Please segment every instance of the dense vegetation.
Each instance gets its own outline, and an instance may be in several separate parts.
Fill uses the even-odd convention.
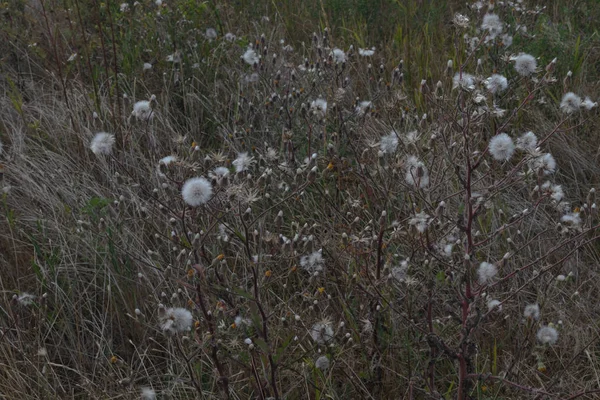
[[[163,0],[118,3],[69,0],[16,0],[0,4],[2,33],[0,67],[0,210],[0,395],[9,398],[271,398],[592,399],[598,397],[598,266],[600,255],[596,194],[599,178],[598,100],[600,73],[599,5],[596,0],[503,2],[320,0],[280,2]]]

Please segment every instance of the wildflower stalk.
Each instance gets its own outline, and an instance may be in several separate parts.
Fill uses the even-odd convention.
[[[243,241],[248,259],[251,264],[252,279],[254,291],[254,298],[253,300],[257,306],[262,320],[262,329],[258,329],[258,331],[261,335],[268,348],[268,352],[267,356],[270,364],[271,373],[270,380],[271,378],[270,386],[272,387],[273,395],[276,400],[279,400],[279,394],[277,386],[277,364],[274,360],[272,354],[271,346],[269,342],[268,325],[268,318],[264,310],[264,308],[260,300],[260,293],[258,279],[258,263],[253,262],[253,259],[249,243],[249,236],[248,227],[243,218],[239,218],[245,232],[244,233]],[[242,215],[241,208],[240,210],[240,215]]]
[[[99,35],[102,52],[103,60],[105,69],[106,79],[108,83],[110,80],[110,70],[111,70],[106,48],[104,34],[104,30],[102,24],[100,20],[100,3],[95,3],[97,4],[95,16],[96,16],[96,21],[99,31]],[[116,101],[112,103],[112,117],[115,128],[118,128],[119,124],[117,121],[117,118],[115,110],[115,103],[118,103],[118,98],[116,98]],[[116,75],[114,79],[119,79]],[[114,83],[118,86],[118,81]],[[110,7],[110,5],[106,5],[106,7]]]
[[[180,355],[183,359],[188,370],[189,375],[192,382],[199,396],[201,396],[203,392],[202,388],[200,384],[196,378],[194,369],[191,363],[191,358],[188,358],[185,353],[181,346],[179,338],[175,340],[177,349]]]
[[[461,295],[461,319],[462,323],[461,342],[461,347],[458,353],[459,367],[458,400],[465,399],[469,389],[467,381],[468,366],[466,365],[471,361],[466,359],[467,355],[467,343],[470,333],[467,323],[469,309],[473,296],[471,292],[471,282],[472,268],[471,257],[474,251],[472,231],[474,215],[472,207],[472,189],[471,184],[472,170],[468,132],[470,121],[468,116],[467,120],[462,131],[464,143],[465,165],[465,176],[464,180],[465,198],[465,209],[463,217],[464,225],[461,229],[463,229],[466,236],[464,252],[464,283],[465,287],[464,291]],[[465,111],[464,99],[461,95],[459,100],[463,109]],[[467,112],[463,111],[463,118],[467,116]]]
[[[216,332],[212,316],[205,307],[203,292],[199,282],[196,287],[197,298],[196,303],[200,308],[207,323],[210,335],[209,344],[211,348],[210,356],[218,372],[219,376],[218,382],[222,389],[226,399],[230,399],[229,392],[229,379],[225,373],[225,369],[219,359],[218,354],[218,343],[216,337]]]
[[[42,8],[42,12],[47,32],[53,48],[53,53],[55,60],[63,94],[66,106],[71,112],[72,110],[70,104],[66,86],[65,80],[63,76],[62,65],[61,61],[58,55],[57,40],[50,27],[47,13],[45,5],[47,0],[41,0],[40,4]],[[71,121],[73,121],[71,114]]]
[[[113,55],[113,67],[114,77],[115,101],[117,110],[115,130],[119,134],[121,127],[121,117],[122,113],[120,99],[119,83],[118,70],[118,61],[114,28],[113,19],[111,9],[110,0],[107,0],[106,7],[109,21],[109,25],[111,34],[112,47]]]

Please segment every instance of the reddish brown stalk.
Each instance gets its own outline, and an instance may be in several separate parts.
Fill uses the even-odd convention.
[[[48,35],[53,48],[53,52],[62,89],[64,98],[68,109],[72,112],[70,105],[65,82],[63,75],[62,66],[61,60],[59,59],[56,39],[52,33],[47,15],[45,4],[45,0],[40,1],[42,8],[43,15]],[[72,115],[70,115],[71,121],[72,119]]]

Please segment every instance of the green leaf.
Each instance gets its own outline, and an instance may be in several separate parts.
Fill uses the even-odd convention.
[[[261,338],[256,338],[252,341],[266,354],[270,354],[270,349],[267,343]]]
[[[291,343],[294,336],[295,335],[291,334],[286,339],[277,349],[274,356],[274,363],[278,363],[280,358],[282,357],[285,351]]]

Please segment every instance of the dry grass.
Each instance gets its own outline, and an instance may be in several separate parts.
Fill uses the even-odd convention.
[[[379,2],[376,7],[357,0],[281,4],[168,2],[159,8],[149,1],[121,12],[117,4],[88,5],[80,2],[16,2],[5,7],[4,75],[0,79],[0,141],[4,144],[0,231],[0,395],[9,398],[140,398],[142,388],[152,388],[160,398],[449,398],[596,398],[598,389],[597,270],[600,255],[594,192],[600,175],[595,134],[599,108],[566,115],[558,107],[567,90],[597,99],[597,33],[584,17],[598,12],[589,1],[577,3],[572,21],[557,0],[539,15],[496,6],[501,20],[529,27],[507,48],[497,42],[470,49],[462,35],[477,36],[483,14],[451,2]],[[491,137],[505,131],[515,139],[530,129],[538,135],[542,152],[551,152],[559,166],[554,174],[528,170],[537,153],[518,150],[506,163],[494,160],[487,149]],[[180,188],[191,176],[209,177],[216,167],[228,167],[228,180],[212,179],[212,199],[198,208],[183,202]],[[524,50],[539,57],[535,78],[518,76],[508,56]],[[166,308],[182,307],[192,312],[192,329],[169,334]],[[93,154],[89,142],[101,130],[115,134],[116,142],[110,155]],[[499,96],[488,94],[481,80],[496,72],[507,76],[510,88]],[[428,170],[429,184],[411,185],[409,156],[416,156]],[[453,89],[452,77],[459,67],[476,76],[475,89]],[[557,204],[539,187],[547,180],[564,188],[566,204]],[[146,122],[130,115],[136,101],[151,99],[152,119]],[[536,337],[539,328],[551,324],[560,334],[555,345],[542,344]],[[480,262],[494,263],[499,274],[485,285],[477,281]],[[398,134],[399,148],[381,155],[381,140],[394,129]],[[314,275],[303,258],[321,250],[325,268]],[[239,60],[250,43],[263,58],[256,67]],[[254,159],[245,171],[236,173],[236,158],[245,151]],[[348,59],[342,67],[329,56],[334,46],[346,50]],[[472,21],[465,29],[450,23],[455,11],[467,15]],[[410,223],[421,212],[428,214],[427,228],[420,232]],[[523,317],[526,304],[540,304],[540,319]],[[319,97],[329,104],[323,119],[310,105]],[[559,222],[577,206],[582,224]],[[377,45],[372,58],[360,57],[357,49]],[[203,36],[209,26],[218,29],[215,41]],[[165,167],[159,160],[171,154],[178,159]],[[364,112],[356,111],[360,100],[373,102]],[[502,301],[501,310],[487,308],[491,299]],[[165,57],[180,54],[183,62],[168,63]],[[559,55],[552,73],[543,69]],[[231,42],[223,37],[230,30],[238,37]],[[447,60],[452,58],[455,70],[447,73]],[[493,104],[508,112],[495,116]],[[23,292],[36,296],[29,303]]]

